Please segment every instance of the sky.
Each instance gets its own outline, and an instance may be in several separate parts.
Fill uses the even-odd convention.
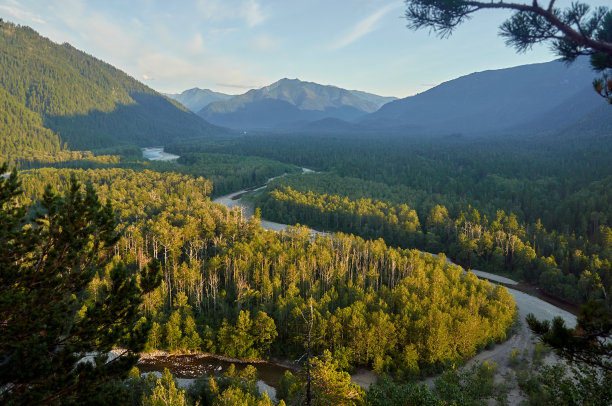
[[[497,35],[499,25],[509,14],[498,11],[487,11],[476,14],[473,19],[459,27],[450,38],[441,39],[425,30],[413,31],[406,28],[405,3],[400,0],[83,0],[0,0],[0,18],[35,29],[38,33],[58,43],[68,42],[75,47],[115,66],[161,93],[177,93],[196,87],[232,94],[240,94],[250,89],[265,86],[286,77],[388,96],[405,97],[419,93],[445,81],[474,72],[549,61],[557,58],[546,46],[537,46],[530,52],[518,54]],[[587,0],[588,4],[610,6],[610,0]],[[557,0],[558,6],[568,5],[570,0]]]

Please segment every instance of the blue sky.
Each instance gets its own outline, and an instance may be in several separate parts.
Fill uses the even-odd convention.
[[[459,28],[450,39],[440,39],[424,30],[415,32],[405,28],[403,1],[375,0],[95,0],[0,0],[0,18],[30,27],[59,44],[66,42],[119,68],[158,91],[173,93],[196,87],[237,94],[269,84],[283,77],[294,78],[385,95],[403,97],[424,91],[437,84],[472,72],[549,61],[556,57],[544,45],[527,53],[518,55],[497,36],[498,27],[507,15],[500,12],[484,12]],[[593,0],[590,5],[610,5],[610,0]],[[557,5],[569,4],[567,0],[557,0]]]

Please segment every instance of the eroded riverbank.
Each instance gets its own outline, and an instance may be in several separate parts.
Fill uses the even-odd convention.
[[[171,353],[164,351],[154,351],[154,352],[142,354],[137,366],[142,373],[154,373],[159,374],[166,368],[170,370],[181,386],[186,387],[193,383],[197,378],[209,376],[221,376],[226,373],[232,364],[235,366],[236,371],[240,371],[250,365],[254,366],[258,372],[257,384],[261,392],[267,392],[269,397],[274,400],[276,393],[276,388],[285,372],[289,370],[294,372],[299,368],[287,362],[279,362],[260,360],[249,360],[239,359],[207,353]]]

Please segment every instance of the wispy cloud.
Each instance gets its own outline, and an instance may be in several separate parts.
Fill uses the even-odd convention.
[[[241,14],[244,19],[249,27],[254,27],[261,24],[265,21],[266,17],[263,13],[259,4],[256,0],[247,0],[243,2],[241,9]]]
[[[400,6],[397,4],[390,4],[376,11],[356,24],[328,47],[332,50],[339,49],[349,45],[366,35],[374,31],[379,20],[392,10]]]
[[[248,27],[254,27],[262,24],[267,18],[258,0],[198,0],[196,4],[198,10],[203,18],[212,21],[220,21],[243,20]]]
[[[270,52],[276,50],[278,46],[278,41],[274,38],[266,34],[263,34],[255,36],[251,42],[251,45],[257,50],[265,52]]]
[[[242,89],[253,89],[262,87],[263,86],[257,85],[246,85],[240,84],[222,83],[216,83],[217,86],[229,88]]]
[[[202,53],[204,50],[204,40],[201,34],[200,33],[196,33],[187,45],[187,49],[190,54],[194,55]]]
[[[142,81],[155,86],[158,90],[172,92],[187,89],[197,83],[205,85],[217,82],[247,84],[260,81],[249,73],[239,59],[230,54],[215,53],[207,48],[207,35],[194,27],[190,31],[190,35],[181,36],[163,24],[158,24],[152,29],[151,19],[144,15],[133,24],[126,24],[107,10],[99,10],[80,0],[61,0],[74,3],[66,12],[54,13],[54,24],[62,27],[62,32],[52,37],[68,41],[77,47],[85,50],[127,72]]]
[[[14,6],[6,5],[0,5],[0,13],[20,20],[30,21],[35,22],[41,24],[45,24],[45,22],[42,18],[35,14],[21,8],[16,4]]]

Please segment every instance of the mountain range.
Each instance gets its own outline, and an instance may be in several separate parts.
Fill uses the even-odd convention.
[[[323,119],[338,119],[350,121],[355,120],[379,109],[381,105],[396,98],[384,97],[364,92],[347,90],[332,86],[285,78],[263,88],[250,90],[244,94],[236,96],[224,101],[217,101],[211,103],[197,113],[202,117],[213,124],[238,129],[264,129],[295,128],[307,123]]]
[[[608,136],[612,133],[612,113],[604,100],[593,91],[591,83],[595,75],[585,57],[570,65],[557,61],[475,73],[451,80],[422,93],[399,100],[367,93],[292,79],[282,79],[270,85],[235,96],[199,89],[191,89],[175,96],[179,102],[157,92],[110,65],[67,44],[60,45],[40,36],[32,29],[0,21],[0,161],[43,155],[51,156],[63,150],[98,149],[122,144],[145,146],[164,145],[177,139],[228,135],[233,131],[218,126],[244,130],[258,129],[303,132],[334,133],[390,133],[428,136],[434,134],[511,134],[529,133],[588,134],[595,137]],[[187,108],[195,109],[205,104],[196,115]]]
[[[429,136],[435,134],[473,134],[488,135],[558,131],[586,124],[585,117],[592,115],[605,103],[592,89],[591,83],[596,74],[592,70],[587,58],[580,58],[572,64],[556,61],[474,73],[445,82],[417,95],[399,99],[292,79],[282,79],[268,86],[248,91],[244,94],[209,103],[197,113],[212,124],[243,130],[261,130],[340,133],[378,133],[383,132]],[[212,94],[209,90],[197,92],[193,89],[182,94]],[[604,119],[609,119],[604,111]]]

